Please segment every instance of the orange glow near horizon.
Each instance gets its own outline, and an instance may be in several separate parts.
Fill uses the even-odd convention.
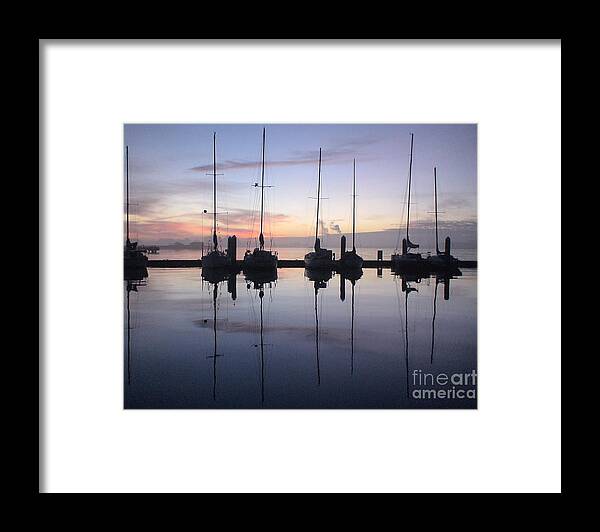
[[[155,220],[151,218],[142,216],[133,216],[130,220],[131,232],[140,243],[151,244],[166,240],[181,241],[208,241],[212,233],[212,220],[211,216],[205,216],[204,224],[196,219],[164,220]],[[310,237],[314,235],[314,220],[297,220],[280,214],[277,223],[265,222],[264,234],[270,238],[305,237]],[[236,235],[240,240],[258,238],[258,221],[255,219],[254,228],[250,229],[250,221],[246,224],[234,223],[227,224],[226,219],[217,223],[219,236]],[[397,226],[397,220],[376,219],[372,221],[366,220],[361,223],[357,233],[383,231]],[[351,235],[351,228],[349,223],[340,223],[341,229],[340,234]]]

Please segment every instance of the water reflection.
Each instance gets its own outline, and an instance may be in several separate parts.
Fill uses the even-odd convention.
[[[467,271],[464,277],[449,275],[394,275],[385,269],[381,275],[375,269],[336,273],[282,268],[271,276],[212,272],[199,276],[196,269],[151,270],[147,282],[140,280],[126,283],[126,408],[475,408],[476,400],[426,398],[421,400],[413,394],[421,385],[414,375],[465,372],[476,370],[476,271]],[[131,327],[134,315],[140,328]],[[132,365],[132,345],[137,353]],[[328,287],[335,275],[335,288]],[[240,289],[249,296],[239,298]]]
[[[143,286],[147,283],[144,278],[148,276],[143,274],[137,275],[128,275],[125,282],[126,298],[126,362],[127,384],[131,385],[131,370],[132,348],[132,336],[131,332],[132,328],[132,318],[130,300],[130,294],[132,291],[137,292],[138,286]]]
[[[213,324],[213,353],[205,358],[212,361],[212,372],[213,376],[212,393],[213,401],[216,401],[217,381],[217,359],[224,356],[224,355],[217,352],[217,303],[220,283],[226,283],[228,292],[234,302],[237,298],[236,279],[236,274],[228,271],[216,268],[202,270],[202,277],[209,287],[209,292],[212,296]]]
[[[356,282],[363,276],[363,269],[358,269],[360,270],[345,272],[340,272],[340,301],[345,302],[345,295],[346,279],[350,280],[351,288],[351,309],[350,342],[350,374],[354,375],[354,328],[355,306],[355,292]]]
[[[396,279],[400,279],[401,285],[401,289],[404,294],[404,346],[406,377],[406,395],[407,399],[411,399],[410,365],[410,355],[409,306],[409,294],[418,292],[418,288],[414,286],[419,284],[425,279],[430,279],[430,274],[414,272],[412,273],[394,273]],[[430,365],[434,364],[435,334],[435,324],[437,313],[437,303],[438,285],[442,284],[444,288],[443,294],[445,302],[450,300],[450,280],[463,275],[459,270],[448,271],[434,274],[433,287],[433,305],[431,323],[431,338]]]
[[[223,355],[217,353],[217,298],[219,282],[216,282],[211,284],[212,288],[213,314],[213,351],[212,355],[208,355],[207,359],[213,359],[213,385],[212,392],[213,400],[216,400],[217,371],[217,358],[223,356]]]
[[[246,286],[248,290],[257,293],[259,300],[259,343],[254,345],[255,348],[259,348],[260,356],[260,379],[261,401],[261,406],[264,405],[265,397],[265,355],[264,328],[264,316],[263,301],[265,294],[265,288],[270,289],[274,287],[277,280],[277,270],[270,271],[249,271],[245,273]]]
[[[439,274],[435,276],[435,280],[433,300],[432,325],[431,336],[431,349],[430,364],[433,364],[434,357],[435,335],[435,323],[437,312],[437,305],[438,285],[443,284],[443,296],[445,301],[450,300],[450,280],[456,277],[448,274],[447,274]]]
[[[400,275],[402,292],[404,292],[404,328],[405,350],[406,385],[406,393],[407,399],[410,398],[409,366],[409,339],[408,316],[408,298],[410,293],[414,292],[418,292],[418,289],[412,286],[412,283],[421,283],[422,278],[416,275],[404,274],[406,275]]]
[[[321,378],[319,344],[319,328],[318,305],[318,295],[319,289],[323,289],[327,287],[327,282],[332,279],[333,273],[328,270],[319,270],[305,269],[305,276],[313,282],[314,290],[314,304],[315,326],[315,342],[317,386],[321,386]]]

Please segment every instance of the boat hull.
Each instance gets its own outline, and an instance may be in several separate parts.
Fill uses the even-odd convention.
[[[362,268],[363,260],[359,255],[353,252],[346,252],[339,261],[338,266],[339,270],[358,270]]]
[[[201,258],[202,262],[202,269],[227,269],[232,267],[232,262],[230,257],[224,253],[220,251],[213,251]]]
[[[148,259],[144,255],[140,254],[142,256],[132,256],[124,258],[124,267],[126,270],[137,269],[145,269],[148,263]]]
[[[229,269],[225,268],[203,268],[201,274],[202,279],[212,284],[214,284],[229,280],[230,278],[235,277]]]
[[[348,280],[352,283],[358,280],[363,276],[363,272],[362,268],[358,269],[353,269],[341,270],[338,272],[341,278]]]
[[[273,270],[244,270],[244,277],[247,282],[252,283],[257,287],[277,281],[277,270],[275,269]]]
[[[392,254],[391,259],[391,270],[410,271],[420,271],[428,269],[428,261],[422,258],[421,254],[413,253],[408,253],[404,254]]]
[[[124,254],[124,266],[125,272],[135,272],[141,270],[145,270],[148,263],[148,259],[145,254],[141,251],[137,249],[137,244],[129,242],[125,245]]]
[[[446,271],[452,271],[457,269],[460,261],[451,255],[439,254],[427,258],[427,263],[431,270],[435,272]]]
[[[277,256],[268,251],[255,249],[253,252],[246,253],[243,262],[243,267],[244,271],[272,271],[277,269]]]
[[[325,287],[327,282],[332,279],[332,271],[324,269],[315,269],[305,268],[305,277],[312,281],[316,283],[318,287]]]
[[[136,281],[144,279],[148,277],[148,269],[144,266],[126,266],[124,270],[124,280],[129,281]]]
[[[318,251],[314,251],[309,253],[305,255],[304,260],[305,268],[309,270],[333,270],[335,266],[332,258],[332,254],[331,250],[321,249]]]

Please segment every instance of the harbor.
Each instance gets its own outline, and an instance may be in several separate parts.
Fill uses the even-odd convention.
[[[277,252],[265,247],[265,190],[272,186],[265,184],[266,152],[266,128],[262,127],[260,180],[254,183],[253,187],[260,190],[260,201],[259,214],[260,226],[254,250],[246,249],[242,260],[237,259],[237,236],[227,236],[227,245],[225,249],[219,246],[218,227],[217,176],[221,175],[218,171],[216,131],[212,137],[212,172],[208,173],[212,178],[212,240],[207,249],[213,248],[204,256],[204,239],[202,245],[201,257],[197,259],[149,259],[147,255],[160,253],[159,245],[144,246],[130,240],[129,231],[129,148],[126,146],[126,176],[127,194],[126,217],[127,236],[125,250],[125,265],[126,275],[132,271],[146,268],[199,268],[208,273],[208,277],[217,278],[235,272],[274,274],[278,268],[304,268],[309,272],[342,272],[356,277],[364,268],[391,269],[396,273],[415,272],[420,274],[441,273],[460,275],[460,268],[477,268],[477,260],[462,260],[451,255],[451,237],[445,236],[443,250],[440,246],[438,215],[438,186],[437,167],[433,166],[433,186],[435,226],[435,251],[424,254],[415,251],[421,246],[410,240],[410,222],[414,151],[414,133],[410,132],[410,151],[407,184],[405,235],[401,242],[401,247],[384,260],[383,250],[377,250],[377,260],[365,260],[358,254],[356,244],[356,202],[357,194],[356,157],[352,164],[352,248],[348,251],[345,234],[340,236],[339,258],[333,250],[321,247],[323,232],[321,213],[322,193],[322,168],[323,150],[319,147],[317,167],[317,186],[314,243],[314,250],[307,253],[303,259],[279,259]]]

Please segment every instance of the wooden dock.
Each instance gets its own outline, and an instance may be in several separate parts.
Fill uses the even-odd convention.
[[[147,266],[150,268],[201,268],[203,262],[199,259],[149,259]],[[389,269],[391,266],[391,260],[363,260],[363,269]],[[305,268],[304,260],[300,259],[278,259],[278,268]],[[458,268],[477,268],[477,261],[459,261]],[[239,259],[236,263],[236,269],[242,270],[243,262]]]

